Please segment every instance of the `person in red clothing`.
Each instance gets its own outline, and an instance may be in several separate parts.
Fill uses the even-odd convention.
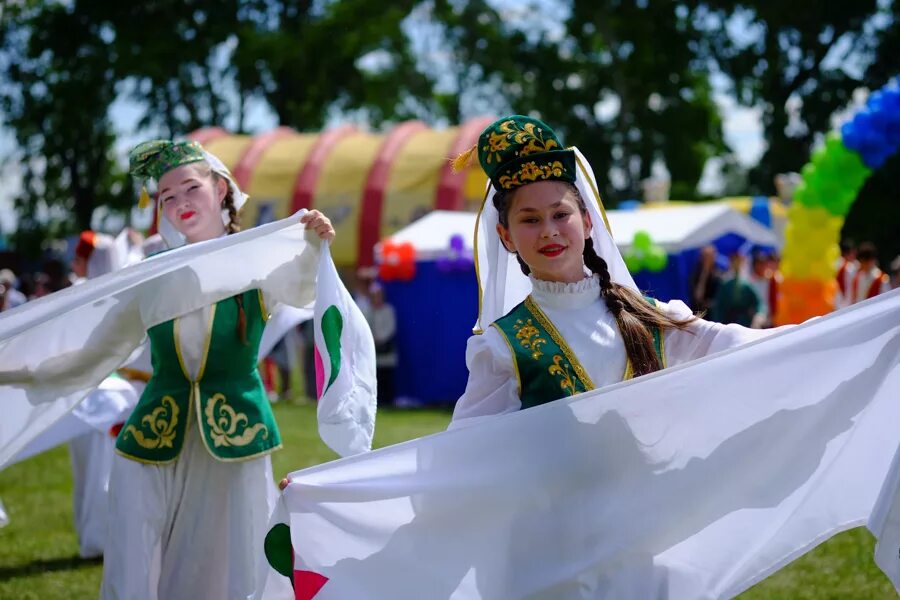
[[[859,265],[851,281],[848,292],[849,304],[854,304],[890,290],[889,277],[878,266],[877,248],[872,243],[864,243],[859,246],[857,253]]]
[[[853,303],[849,292],[852,281],[858,267],[857,258],[857,251],[855,246],[851,240],[844,239],[840,242],[841,256],[837,264],[836,280],[838,285],[838,290],[835,296],[835,309],[846,307]]]

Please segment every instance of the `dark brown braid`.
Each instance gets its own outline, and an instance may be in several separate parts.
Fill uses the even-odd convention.
[[[583,253],[584,264],[600,279],[601,295],[609,311],[614,317],[623,339],[626,352],[636,377],[660,370],[662,366],[656,353],[651,328],[656,327],[663,331],[669,329],[686,330],[688,326],[696,317],[680,320],[673,319],[658,310],[633,290],[612,281],[607,262],[595,252],[592,238],[587,238]],[[499,216],[498,220],[503,227],[508,229],[508,214],[514,190],[496,192],[493,201]],[[575,184],[566,184],[575,196],[582,216],[587,214],[586,204]],[[517,253],[516,256],[522,270],[526,275],[530,274],[530,269]]]

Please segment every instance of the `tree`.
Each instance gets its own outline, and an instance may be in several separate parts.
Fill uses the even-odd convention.
[[[279,117],[281,124],[303,130],[320,129],[334,111],[345,112],[362,111],[367,121],[373,124],[416,116],[434,117],[441,110],[431,101],[432,81],[417,69],[401,24],[418,2],[414,0],[381,3],[364,0],[343,0],[339,2],[312,3],[305,0],[251,0],[242,4],[237,32],[237,49],[233,57],[238,84],[245,93],[263,96]]]
[[[90,227],[93,208],[102,205],[121,207],[126,206],[131,195],[112,152],[114,134],[106,111],[115,97],[115,82],[99,27],[70,5],[54,4],[44,6],[27,3],[8,8],[0,28],[0,60],[5,68],[7,84],[0,93],[0,102],[7,124],[15,130],[19,148],[18,158],[24,167],[23,190],[15,202],[20,221],[14,240],[19,248],[33,255],[38,251],[37,243],[48,233],[63,234]]]
[[[701,4],[697,16],[710,48],[705,51],[718,68],[732,80],[734,97],[745,106],[762,106],[764,135],[768,148],[750,175],[751,191],[762,194],[772,190],[774,174],[798,170],[807,162],[815,135],[831,130],[831,116],[850,102],[853,91],[864,84],[865,74],[871,63],[888,60],[896,66],[896,54],[874,31],[873,17],[879,13],[878,0],[801,0],[787,3],[775,0],[758,0],[733,3],[720,0],[710,0]]]
[[[696,187],[707,159],[726,152],[717,107],[713,101],[704,63],[696,57],[699,33],[694,27],[689,8],[678,3],[625,1],[605,3],[575,0],[568,6],[568,14],[558,6],[531,7],[533,14],[514,27],[485,1],[473,0],[466,2],[436,1],[435,16],[444,24],[460,82],[471,82],[479,73],[483,84],[494,83],[504,102],[520,112],[537,113],[562,132],[567,144],[578,146],[594,164],[601,185],[613,199],[640,196],[641,182],[650,176],[656,164],[666,167],[672,179],[672,193],[680,198],[696,198]]]

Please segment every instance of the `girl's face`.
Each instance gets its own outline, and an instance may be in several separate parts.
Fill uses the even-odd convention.
[[[510,204],[507,217],[508,229],[498,224],[497,231],[507,249],[518,254],[529,267],[533,276],[540,280],[571,283],[584,279],[583,249],[591,230],[590,216],[580,211],[578,200],[569,186],[559,181],[543,181],[529,184],[516,190]]]
[[[164,215],[177,231],[184,235],[189,243],[213,239],[222,235],[226,231],[221,217],[222,203],[227,192],[227,183],[224,179],[215,177],[196,164],[192,163],[180,166],[164,174],[159,181],[159,197]]]

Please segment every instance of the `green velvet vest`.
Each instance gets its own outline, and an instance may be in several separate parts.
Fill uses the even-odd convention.
[[[212,307],[203,354],[197,377],[191,378],[181,356],[179,338],[179,318],[149,328],[153,373],[135,409],[118,436],[116,448],[121,455],[143,462],[159,464],[174,461],[182,449],[187,429],[195,421],[206,448],[216,459],[224,461],[248,459],[269,452],[281,446],[281,438],[257,368],[257,352],[267,316],[259,290],[251,290],[242,294],[246,323],[246,344],[242,343],[237,332],[239,312],[235,298],[224,299]]]
[[[520,398],[523,409],[595,389],[594,384],[577,357],[539,305],[529,295],[525,300],[491,325],[498,330],[510,349],[517,378]],[[654,346],[661,364],[665,367],[662,335],[658,328],[652,328]],[[631,379],[633,375],[632,364],[627,360],[623,380]],[[657,302],[651,298],[646,300],[655,306]]]

